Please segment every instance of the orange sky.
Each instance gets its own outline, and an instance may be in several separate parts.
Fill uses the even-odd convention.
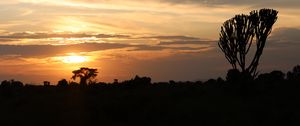
[[[300,17],[299,0],[276,0],[254,1],[242,0],[238,2],[231,0],[125,0],[11,0],[0,2],[0,75],[0,81],[6,79],[15,79],[30,83],[42,83],[45,79],[55,83],[60,79],[65,78],[69,79],[72,75],[71,71],[83,66],[99,69],[98,81],[110,82],[116,78],[121,80],[129,79],[137,74],[143,76],[151,76],[154,81],[183,80],[202,80],[223,76],[230,67],[217,45],[220,28],[223,22],[237,14],[243,13],[248,14],[251,10],[263,8],[273,8],[279,11],[279,18],[270,37],[259,69],[263,72],[278,69],[287,71],[300,62],[300,58],[294,54],[299,54],[300,26],[299,21]]]

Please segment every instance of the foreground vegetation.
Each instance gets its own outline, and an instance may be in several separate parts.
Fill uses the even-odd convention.
[[[254,80],[247,80],[236,70],[229,70],[226,80],[220,79],[211,79],[205,82],[177,82],[173,81],[156,83],[151,83],[151,79],[147,77],[136,77],[130,80],[119,83],[117,81],[111,84],[101,83],[92,83],[85,86],[73,83],[64,85],[61,82],[57,85],[34,86],[30,85],[24,85],[20,82],[16,81],[3,81],[0,87],[0,109],[1,107],[0,121],[1,125],[87,125],[94,125],[151,126],[197,125],[234,126],[255,126],[276,125],[293,126],[300,125],[300,91],[300,67],[296,66],[293,71],[289,72],[287,78],[283,72],[277,71],[260,75]]]

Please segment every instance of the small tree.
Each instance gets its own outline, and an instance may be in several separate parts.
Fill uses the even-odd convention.
[[[46,86],[50,86],[50,82],[48,81],[43,81],[45,87]]]
[[[67,87],[68,85],[68,81],[66,79],[62,79],[59,81],[58,82],[57,86],[60,87]]]
[[[80,78],[80,85],[83,86],[87,85],[88,81],[87,83],[88,80],[91,84],[93,82],[92,79],[94,79],[97,75],[98,71],[97,73],[97,69],[93,69],[84,67],[80,68],[79,70],[75,70],[71,73],[75,74],[72,76],[73,81],[74,80],[78,77]]]
[[[251,15],[243,15],[245,14],[238,15],[226,21],[221,28],[220,37],[218,44],[227,59],[234,69],[238,69],[244,74],[252,77],[253,79],[257,74],[257,69],[259,62],[259,60],[263,52],[264,47],[268,36],[271,32],[273,24],[276,22],[277,18],[278,11],[271,9],[262,9],[258,11],[255,10],[249,13]],[[253,59],[247,66],[246,62],[246,58],[253,43],[254,40],[256,45],[256,50]]]

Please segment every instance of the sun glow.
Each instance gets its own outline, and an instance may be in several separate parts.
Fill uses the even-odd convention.
[[[54,24],[54,29],[53,29],[54,31],[65,32],[74,32],[72,33],[83,32],[89,30],[88,25],[88,23],[80,20],[81,19],[70,17],[66,17],[62,18],[56,22],[55,26]]]
[[[65,63],[80,63],[87,62],[87,57],[81,56],[65,56],[62,61]]]

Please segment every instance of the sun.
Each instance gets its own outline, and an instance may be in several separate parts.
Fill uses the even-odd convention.
[[[87,57],[83,56],[65,56],[62,61],[65,63],[80,63],[87,62]]]

